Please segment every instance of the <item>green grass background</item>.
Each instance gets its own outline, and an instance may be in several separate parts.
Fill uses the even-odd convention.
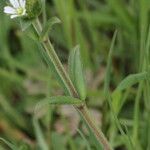
[[[92,109],[96,110],[102,115],[102,119],[100,123],[103,131],[108,138],[112,146],[117,150],[126,150],[130,149],[129,143],[124,140],[124,136],[119,130],[113,118],[112,112],[103,93],[105,75],[108,58],[109,50],[114,32],[118,30],[116,41],[111,59],[110,82],[110,92],[112,96],[112,107],[124,131],[133,144],[135,150],[150,150],[150,89],[149,80],[142,80],[133,86],[129,86],[125,90],[114,92],[118,85],[124,78],[130,74],[137,73],[149,70],[149,37],[148,39],[150,16],[150,0],[58,0],[46,0],[46,10],[47,18],[55,16],[59,17],[63,23],[54,27],[50,34],[50,38],[62,62],[66,67],[69,51],[79,43],[81,51],[88,88],[87,105]],[[61,113],[60,107],[56,106],[46,106],[36,115],[40,121],[33,121],[33,117],[35,105],[41,100],[48,96],[59,95],[64,94],[51,72],[51,68],[48,68],[45,61],[39,52],[39,48],[29,35],[21,31],[19,22],[11,19],[3,13],[3,8],[7,1],[1,0],[0,5],[0,137],[12,142],[18,147],[23,147],[22,150],[45,150],[49,149],[56,150],[83,150],[90,149],[95,150],[96,148],[91,137],[84,129],[81,121],[78,128],[82,130],[72,135],[68,126],[69,120],[65,115]],[[64,127],[64,131],[60,134],[53,125],[59,120],[59,125]],[[9,149],[4,142],[0,141],[0,150]],[[72,110],[68,113],[76,112]]]

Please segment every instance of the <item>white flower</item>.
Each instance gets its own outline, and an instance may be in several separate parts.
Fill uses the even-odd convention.
[[[12,6],[8,6],[4,7],[4,13],[11,15],[10,16],[10,18],[14,18],[24,16],[26,15],[26,7],[25,9],[26,4],[26,0],[9,0],[9,1],[11,5]]]

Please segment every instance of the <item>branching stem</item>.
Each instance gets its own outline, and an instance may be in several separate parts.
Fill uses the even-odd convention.
[[[61,79],[64,83],[67,88],[68,92],[72,96],[77,98],[79,97],[77,92],[73,85],[71,80],[70,80],[69,76],[66,72],[62,64],[55,51],[53,46],[50,41],[48,37],[47,38],[47,39],[41,42],[42,45],[46,52],[56,69],[57,73]],[[110,146],[108,141],[104,134],[103,133],[95,124],[91,116],[90,115],[88,110],[86,104],[79,106],[78,107],[74,106],[76,110],[80,113],[86,123],[94,134],[96,138],[103,146],[104,150],[112,150],[111,146]],[[42,27],[39,20],[38,19],[36,23],[33,23],[33,28],[34,26],[35,30],[39,35],[42,30]]]

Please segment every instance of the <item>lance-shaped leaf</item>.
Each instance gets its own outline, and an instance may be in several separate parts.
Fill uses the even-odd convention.
[[[36,105],[35,110],[35,114],[37,111],[38,110],[42,107],[48,104],[52,104],[63,105],[63,104],[68,105],[80,105],[84,102],[79,99],[69,96],[55,96],[53,97],[47,98],[43,100],[42,100]]]
[[[148,78],[148,73],[146,72],[141,72],[143,73],[132,74],[126,77],[118,86],[116,90],[120,90],[120,91],[128,88],[139,82]]]
[[[70,53],[68,63],[69,69],[68,67],[69,71],[69,74],[71,79],[73,83],[75,83],[74,72],[74,67],[75,59],[76,49],[73,49]]]
[[[80,51],[79,48],[80,50],[79,46],[77,46],[71,51],[69,59],[69,72],[71,79],[74,84],[77,91],[79,95],[81,100],[85,100],[86,96],[86,87],[85,80],[83,72],[83,65],[81,61]]]
[[[61,23],[61,20],[59,18],[55,17],[54,17],[50,19],[49,19],[46,24],[44,28],[43,29],[42,33],[41,34],[41,40],[44,40],[46,36],[47,36],[49,32],[55,24]]]

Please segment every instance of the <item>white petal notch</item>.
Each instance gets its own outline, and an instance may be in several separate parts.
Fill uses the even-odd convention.
[[[9,14],[11,19],[18,17],[22,17],[27,15],[26,12],[26,7],[25,9],[26,4],[26,0],[9,0],[10,4],[10,6],[5,6],[4,9],[4,13]]]

